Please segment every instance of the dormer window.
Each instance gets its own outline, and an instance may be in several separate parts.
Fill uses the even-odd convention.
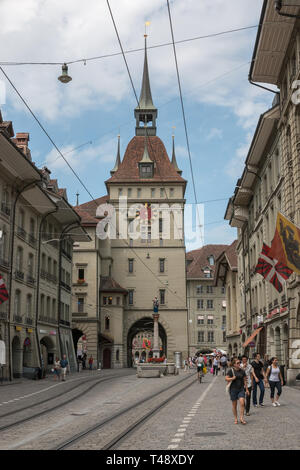
[[[153,163],[140,163],[139,165],[139,169],[140,177],[143,178],[152,178],[153,176]]]
[[[214,264],[214,259],[213,255],[210,255],[208,259],[210,266],[213,266]]]

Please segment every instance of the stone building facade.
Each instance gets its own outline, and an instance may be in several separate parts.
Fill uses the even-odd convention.
[[[247,345],[247,338],[252,343],[253,349],[271,356],[276,355],[285,367],[288,383],[293,383],[300,370],[300,298],[299,294],[300,276],[293,274],[285,285],[284,290],[280,293],[260,276],[255,274],[254,270],[263,242],[270,245],[274,234],[277,212],[281,212],[299,227],[300,223],[300,162],[299,155],[300,117],[297,96],[297,82],[300,71],[299,63],[300,45],[299,20],[295,16],[300,14],[300,7],[290,6],[274,8],[274,1],[265,0],[263,6],[249,77],[251,82],[276,85],[280,91],[274,99],[272,108],[261,116],[246,161],[245,170],[227,207],[226,216],[232,226],[238,227],[238,272],[243,308],[241,322],[243,334],[243,345]],[[286,15],[281,19],[281,12]]]
[[[92,240],[89,245],[80,243],[74,250],[74,281],[80,268],[86,268],[85,283],[72,284],[74,296],[84,300],[84,311],[78,312],[81,303],[73,304],[73,329],[75,334],[87,336],[88,354],[93,353],[102,367],[126,367],[134,364],[136,351],[134,344],[139,341],[141,335],[153,330],[153,298],[158,297],[160,305],[159,330],[161,345],[161,354],[166,354],[169,360],[173,359],[174,352],[180,351],[187,356],[187,321],[185,255],[183,228],[184,199],[186,184],[177,165],[174,146],[172,160],[168,157],[164,144],[156,134],[157,110],[152,102],[146,47],[141,93],[139,103],[134,112],[136,123],[135,135],[129,143],[121,162],[119,141],[116,163],[106,184],[108,196],[79,205],[76,209]],[[111,216],[111,231],[105,240],[100,238],[98,231],[106,226],[107,214]],[[136,224],[136,232],[131,230]]]
[[[220,286],[225,288],[226,298],[226,350],[229,357],[236,356],[242,352],[242,340],[240,320],[241,304],[240,306],[241,297],[238,293],[240,288],[238,280],[237,253],[236,249],[237,245],[237,239],[232,244],[225,249],[218,257],[216,261],[215,280],[215,285]]]
[[[10,298],[0,305],[0,339],[5,350],[5,363],[3,367],[3,378],[21,377],[28,368],[39,367],[51,368],[54,357],[67,353],[72,369],[76,367],[70,320],[66,321],[58,301],[59,297],[70,309],[70,285],[67,297],[61,292],[64,288],[59,278],[62,268],[71,275],[72,251],[73,240],[87,238],[80,226],[80,217],[68,203],[65,190],[59,189],[56,181],[50,179],[50,172],[46,168],[39,170],[32,161],[28,146],[29,134],[20,132],[15,138],[11,121],[4,121],[0,112],[0,195],[1,199],[0,222],[1,237],[0,246],[0,270]],[[69,259],[64,262],[63,245],[67,242],[69,246]],[[76,228],[66,241],[65,237],[70,226]]]
[[[216,259],[229,247],[226,245],[206,245],[199,249],[186,253],[187,273],[187,292],[189,335],[189,356],[193,356],[197,353],[202,352],[212,352],[216,349],[227,350],[226,335],[226,307],[225,286],[216,284],[215,272],[216,266]]]

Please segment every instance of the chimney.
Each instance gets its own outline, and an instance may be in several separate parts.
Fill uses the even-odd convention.
[[[31,153],[29,148],[28,147],[28,141],[30,140],[29,135],[29,133],[17,133],[15,139],[13,139],[14,143],[20,148],[27,158],[31,161]]]
[[[43,167],[41,171],[43,176],[43,178],[48,184],[50,181],[50,176],[51,172],[46,166],[44,167]]]

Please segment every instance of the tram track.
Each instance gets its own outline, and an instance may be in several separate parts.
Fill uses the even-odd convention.
[[[72,392],[80,387],[84,387],[87,383],[94,382],[93,384],[83,390],[75,396],[71,398],[68,398],[62,402],[56,405],[41,411],[30,416],[25,417],[16,421],[0,426],[0,432],[30,421],[34,419],[56,410],[76,400],[81,397],[83,393],[87,393],[94,388],[99,384],[111,380],[132,376],[132,374],[124,374],[120,375],[112,375],[98,379],[95,377],[86,381],[82,382],[67,390],[64,390],[60,393],[42,400],[36,403],[34,403],[16,410],[11,411],[4,414],[0,415],[0,419],[10,416],[15,415],[24,411],[29,410],[33,408],[53,401],[58,399],[63,396],[66,396],[66,394],[71,394]]]
[[[174,399],[190,387],[197,382],[197,378],[191,381],[191,376],[189,376],[156,393],[133,404],[98,423],[75,435],[50,450],[62,450],[67,449],[99,430],[108,425],[112,424],[119,419],[129,414],[127,421],[130,421],[130,412],[134,411],[135,414],[137,407],[142,406],[161,395],[178,386],[184,382],[189,381],[189,383],[183,387],[182,387],[166,399],[157,404],[149,411],[145,413],[133,422],[107,442],[99,445],[96,450],[109,450],[114,449],[116,445],[123,441],[160,410],[168,404]]]

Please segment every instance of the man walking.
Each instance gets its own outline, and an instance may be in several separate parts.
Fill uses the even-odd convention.
[[[68,364],[68,359],[67,361],[66,356],[64,353],[63,358],[63,360],[62,358],[60,362],[62,377],[62,381],[65,381],[66,377],[66,373]]]
[[[203,372],[204,364],[204,359],[201,353],[197,359],[196,358],[197,370],[198,376],[198,380],[200,380],[200,373],[202,376]]]
[[[226,373],[227,367],[227,356],[224,354],[222,355],[220,360],[221,364],[223,370],[222,373],[225,377]]]
[[[259,387],[260,391],[259,404],[262,408],[264,406],[263,402],[264,396],[265,391],[264,382],[266,379],[262,361],[260,359],[260,354],[256,352],[254,360],[251,364],[251,365],[253,369],[252,373],[253,375],[253,403],[254,407],[258,407],[257,402],[257,387]]]

